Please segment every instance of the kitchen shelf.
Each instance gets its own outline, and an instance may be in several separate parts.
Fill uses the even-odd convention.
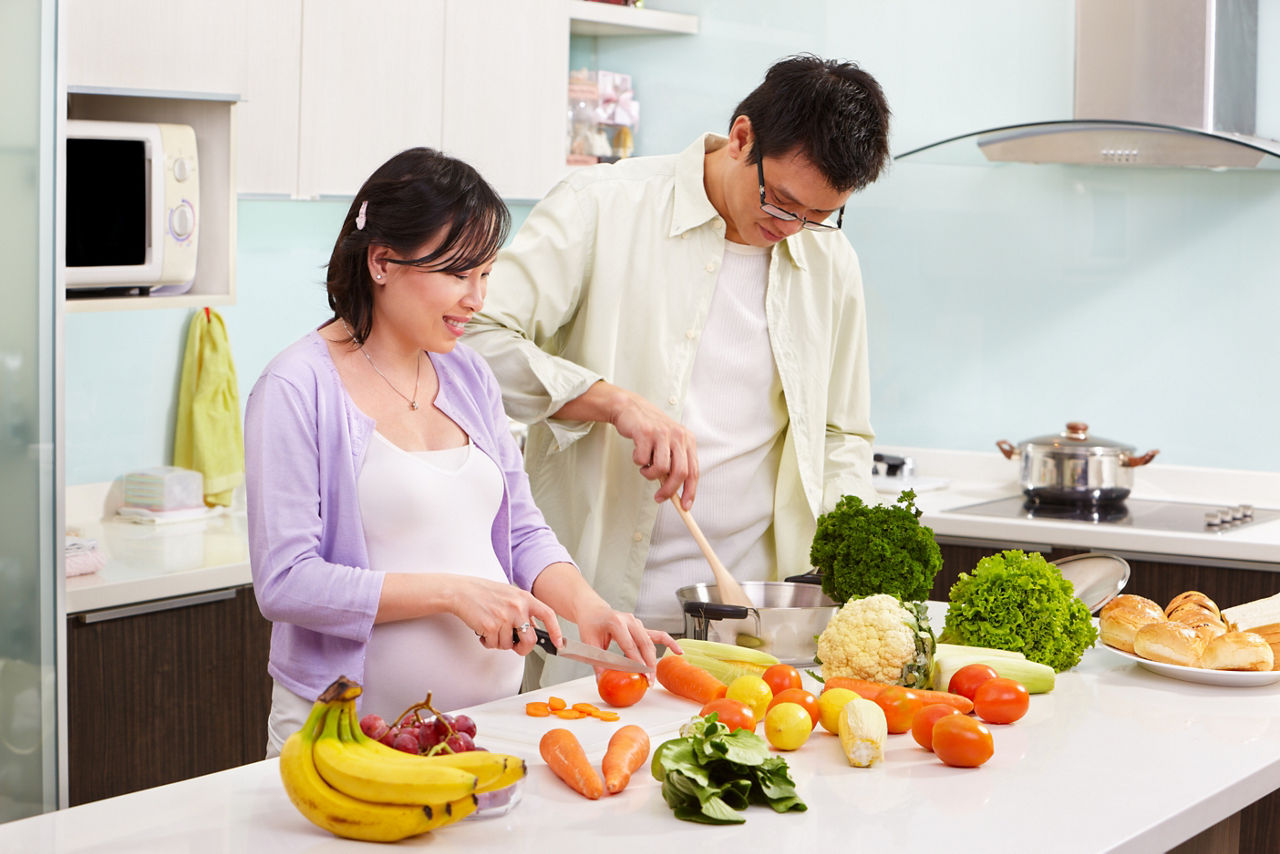
[[[572,35],[593,36],[671,35],[693,35],[698,33],[699,19],[695,15],[580,0],[566,0],[570,21],[570,31]]]

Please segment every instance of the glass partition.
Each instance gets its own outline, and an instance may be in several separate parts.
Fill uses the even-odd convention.
[[[4,308],[0,313],[0,803],[0,822],[45,812],[59,805],[58,640],[63,634],[59,615],[58,508],[55,408],[57,380],[54,343],[59,314],[54,261],[54,174],[56,93],[54,71],[56,3],[52,0],[4,0],[0,5],[0,127],[0,257],[5,260],[0,285]]]

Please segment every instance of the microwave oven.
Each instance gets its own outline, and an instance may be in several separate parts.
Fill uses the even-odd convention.
[[[199,169],[195,131],[189,125],[86,120],[66,121],[65,192],[65,281],[68,289],[153,294],[182,293],[190,289],[195,278],[199,230]]]

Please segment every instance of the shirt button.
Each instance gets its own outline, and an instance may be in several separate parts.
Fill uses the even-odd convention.
[[[681,240],[685,240],[689,239],[690,235],[690,232],[686,231],[681,233]]]
[[[685,334],[687,339],[691,340],[697,338],[697,331],[694,329],[688,329]]]
[[[711,273],[715,271],[715,264],[710,262],[705,265],[705,272]]]
[[[643,540],[643,534],[639,531],[635,531],[633,534],[633,542],[639,542]]]
[[[678,399],[675,395],[668,397],[668,405],[675,407],[678,403]]]

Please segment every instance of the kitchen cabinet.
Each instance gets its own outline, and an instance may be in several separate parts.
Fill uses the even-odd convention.
[[[246,17],[244,53],[253,60],[245,63],[245,82],[237,117],[238,132],[237,192],[288,198],[297,192],[299,157],[299,93],[301,81],[301,52],[302,0],[273,0],[268,3],[253,4]]]
[[[185,0],[179,4],[168,0],[63,0],[62,19],[66,34],[64,78],[69,87],[84,86],[127,90],[216,93],[237,97],[244,87],[244,73],[248,63],[243,38],[249,0]]]
[[[67,618],[68,749],[69,803],[75,805],[186,779],[260,760],[265,755],[267,715],[270,707],[271,680],[266,671],[271,626],[259,613],[251,586],[240,587],[71,615]]]

